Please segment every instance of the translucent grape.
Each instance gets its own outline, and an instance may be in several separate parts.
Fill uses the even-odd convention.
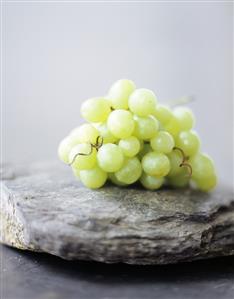
[[[107,126],[110,132],[117,138],[122,139],[127,138],[131,136],[134,130],[135,125],[134,122],[132,115],[129,111],[118,109],[120,110],[115,110],[111,112],[108,118],[107,122]]]
[[[113,136],[108,128],[106,123],[101,123],[103,124],[99,124],[97,127],[100,136],[103,137],[103,143],[114,143],[118,141],[118,139],[114,136]]]
[[[184,153],[190,157],[194,155],[198,152],[200,145],[200,141],[198,135],[193,131],[181,131],[176,139],[176,146],[180,148],[184,151]]]
[[[147,174],[158,177],[163,177],[167,175],[169,173],[170,169],[170,164],[169,160],[167,156],[161,153],[153,152],[149,152],[143,157],[142,161],[142,165],[143,169]]]
[[[152,138],[150,142],[152,149],[158,152],[165,153],[170,153],[175,145],[173,137],[167,132],[165,131],[161,131],[157,133],[157,135],[153,138]]]
[[[152,152],[153,151],[150,144],[149,143],[145,143],[143,146],[143,147],[140,151],[138,155],[138,157],[141,161],[142,159],[148,152]]]
[[[86,123],[72,130],[69,136],[73,142],[74,143],[78,144],[79,143],[95,143],[99,134],[98,130],[92,125]]]
[[[171,119],[172,117],[173,119],[173,114],[169,107],[166,107],[168,106],[158,104],[157,106],[156,104],[155,110],[153,114],[159,121],[162,125],[164,125],[168,123]]]
[[[174,109],[173,113],[175,117],[176,117],[179,122],[181,130],[185,131],[190,130],[193,128],[195,121],[194,116],[192,112],[189,108],[185,107],[178,107]]]
[[[114,184],[118,186],[122,186],[120,187],[125,186],[128,184],[120,182],[117,178],[116,179],[115,173],[109,173],[108,176],[109,180]]]
[[[142,140],[149,140],[154,137],[157,133],[159,125],[157,120],[152,116],[144,117],[140,117],[135,115],[134,117],[135,123],[135,129],[133,133],[133,135]]]
[[[124,157],[122,151],[118,145],[112,144],[108,143],[110,144],[104,144],[98,151],[97,156],[98,164],[100,168],[107,172],[115,172],[119,170],[122,166],[124,161]]]
[[[189,183],[189,181],[190,177],[186,168],[184,167],[182,167],[180,171],[176,176],[172,176],[168,178],[168,183],[172,186],[176,188],[182,188],[186,187]]]
[[[140,143],[138,139],[136,137],[132,136],[130,137],[125,139],[121,139],[119,142],[119,146],[122,150],[124,155],[127,157],[132,157],[136,155],[139,152],[140,148]]]
[[[178,120],[175,116],[172,116],[168,122],[163,126],[164,130],[171,134],[174,138],[176,138],[180,131],[181,130],[179,121]]]
[[[164,178],[162,177],[158,178],[154,176],[149,175],[144,172],[143,173],[140,179],[141,184],[147,189],[152,190],[156,190],[160,188],[163,184],[164,182]]]
[[[96,151],[94,148],[91,153],[91,148],[90,144],[84,143],[83,144],[79,144],[73,147],[70,152],[69,155],[69,163],[72,163],[72,167],[75,169],[80,170],[89,169],[93,168],[96,164]],[[80,153],[79,154],[79,155],[76,154]]]
[[[112,85],[109,91],[108,95],[108,99],[110,99],[112,107],[115,109],[128,109],[128,100],[130,95],[135,89],[136,88],[134,82],[130,80],[122,79],[123,80],[119,80]]]
[[[140,178],[142,171],[142,169],[140,161],[135,157],[132,158],[126,159],[125,159],[124,163],[121,169],[116,172],[115,171],[115,175],[118,180],[119,181],[126,184],[131,184],[135,182]]]
[[[61,161],[62,161],[67,164],[69,163],[69,154],[71,150],[78,142],[75,142],[77,141],[73,139],[69,136],[65,138],[60,142],[60,143],[58,147],[58,155]]]
[[[145,89],[141,88],[143,89],[137,89],[130,95],[129,100],[129,107],[132,112],[137,115],[143,117],[147,116],[154,113],[157,100],[155,95],[151,90]]]
[[[92,98],[87,100],[82,104],[81,109],[81,113],[84,119],[85,119],[90,122],[104,122],[107,118],[110,112],[111,112],[110,103],[107,99],[101,98]]]
[[[83,184],[87,187],[92,189],[96,189],[102,187],[105,183],[107,179],[107,173],[101,169],[97,166],[96,167],[88,170],[81,170],[80,173],[80,179]]]
[[[175,176],[181,172],[181,168],[180,165],[182,162],[183,158],[181,154],[181,153],[178,152],[174,150],[175,151],[173,151],[167,155],[169,159],[170,163],[170,170],[168,174],[168,176]]]

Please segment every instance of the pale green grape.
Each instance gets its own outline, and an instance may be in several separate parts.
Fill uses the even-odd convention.
[[[101,98],[92,98],[87,100],[82,104],[81,109],[81,113],[84,119],[85,119],[90,122],[104,122],[107,118],[109,114],[111,111],[110,103],[107,99]]]
[[[139,152],[140,148],[140,143],[138,139],[136,137],[132,136],[130,137],[125,139],[121,139],[119,142],[119,146],[122,150],[124,155],[127,157],[132,157],[136,155]]]
[[[170,186],[177,188],[182,188],[186,187],[189,183],[190,177],[186,168],[185,167],[181,167],[181,171],[176,176],[172,176],[168,178],[168,182]]]
[[[151,90],[145,89],[141,88],[143,89],[137,89],[130,95],[129,100],[129,107],[132,112],[137,115],[143,117],[147,116],[154,113],[157,100],[155,95]]]
[[[80,179],[83,184],[87,187],[92,189],[96,189],[102,187],[105,183],[107,179],[107,173],[101,169],[97,166],[93,168],[88,170],[81,170],[80,173]]]
[[[77,144],[80,143],[95,143],[99,134],[98,130],[92,125],[86,123],[72,130],[69,136],[70,136],[71,140]]]
[[[121,182],[116,178],[115,173],[109,173],[108,176],[109,180],[114,184],[118,186],[122,186],[120,187],[125,186],[128,184],[126,184]]]
[[[75,177],[79,180],[80,180],[80,170],[76,168],[75,168],[71,165],[72,170]]]
[[[84,144],[79,144],[73,147],[70,152],[69,155],[69,163],[72,163],[72,167],[75,169],[80,170],[90,169],[94,167],[96,164],[97,159],[96,158],[97,154],[95,149],[92,149],[92,152],[91,149],[91,145],[86,143],[82,143]]]
[[[176,147],[178,147],[184,151],[184,153],[190,157],[191,157],[197,153],[199,149],[200,145],[200,141],[198,135],[193,131],[181,131],[176,139]]]
[[[149,175],[144,172],[143,173],[140,179],[141,184],[147,189],[152,190],[156,190],[160,188],[163,184],[164,182],[164,178],[162,177],[158,178],[154,176]]]
[[[152,148],[156,151],[158,152],[165,153],[170,153],[175,145],[173,137],[168,132],[164,131],[159,131],[155,137],[151,139],[150,143]]]
[[[157,133],[159,125],[157,120],[152,116],[145,117],[141,117],[134,115],[135,125],[135,129],[133,133],[133,135],[142,140],[149,140],[154,137]]]
[[[130,95],[135,89],[136,88],[134,82],[130,80],[124,79],[120,80],[119,80],[112,85],[110,89],[108,94],[108,98],[111,102],[112,107],[115,109],[128,109],[128,100]]]
[[[182,162],[183,158],[180,152],[179,152],[175,150],[173,151],[167,155],[169,159],[170,163],[170,170],[168,174],[169,177],[178,175],[181,171],[181,169],[180,165]]]
[[[140,161],[135,157],[132,158],[126,159],[125,159],[124,163],[121,169],[116,172],[115,171],[115,175],[118,181],[119,181],[126,184],[131,184],[135,182],[140,178],[142,171],[142,169]]]
[[[153,114],[158,120],[162,125],[166,125],[171,119],[172,117],[173,119],[173,114],[169,107],[165,106],[166,105],[162,105],[158,104],[160,105],[156,105],[155,110]]]
[[[138,157],[141,161],[143,157],[148,153],[153,151],[150,144],[148,143],[144,143],[143,147],[140,151],[138,155]]]
[[[207,155],[202,153],[197,153],[190,161],[190,162],[192,169],[192,178],[196,183],[198,188],[203,191],[208,191],[212,189],[216,186],[217,182],[217,178],[216,174],[213,160]]]
[[[164,130],[171,134],[175,139],[178,135],[180,131],[181,130],[179,121],[178,120],[175,116],[172,116],[168,122],[163,126]]]
[[[107,172],[115,172],[121,168],[123,164],[124,160],[124,157],[122,151],[119,146],[110,143],[108,144],[104,144],[98,151],[97,156],[98,164],[100,168]]]
[[[153,152],[149,152],[143,157],[142,161],[142,165],[143,169],[147,174],[152,175],[158,177],[163,177],[167,175],[169,173],[170,169],[170,164],[169,160],[167,156],[161,153]]]
[[[195,121],[194,116],[192,112],[189,108],[185,107],[178,107],[174,109],[173,113],[175,117],[176,117],[179,122],[181,130],[185,131],[190,130],[193,128]]]
[[[77,142],[68,136],[69,137],[64,138],[59,144],[58,149],[58,155],[61,161],[62,161],[67,164],[69,163],[69,154],[71,150],[78,142]]]
[[[111,112],[108,118],[107,122],[107,126],[110,132],[117,138],[122,139],[127,138],[131,136],[134,130],[134,126],[135,126],[132,114],[128,111],[120,109],[119,110],[115,110]]]
[[[98,130],[100,135],[103,139],[103,143],[114,143],[118,141],[118,139],[114,136],[113,136],[108,128],[106,123],[101,123],[103,124],[99,124],[97,127]]]

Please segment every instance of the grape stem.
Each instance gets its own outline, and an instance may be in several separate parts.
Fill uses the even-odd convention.
[[[189,172],[189,177],[193,176],[192,175],[192,168],[190,164],[188,163],[189,157],[190,156],[186,156],[184,152],[181,148],[177,147],[174,147],[173,150],[177,150],[181,153],[182,157],[182,161],[179,166],[180,167],[187,167],[187,168]]]
[[[71,166],[74,162],[77,156],[79,155],[88,156],[92,154],[94,148],[95,148],[97,152],[99,149],[103,144],[103,137],[99,136],[98,136],[95,143],[90,143],[90,152],[86,154],[87,153],[79,153],[75,154],[75,155],[72,160],[68,165]],[[99,141],[100,139],[100,143]]]

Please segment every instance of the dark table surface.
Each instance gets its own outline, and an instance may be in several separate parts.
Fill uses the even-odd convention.
[[[195,298],[210,299],[234,299],[234,256],[174,265],[160,266],[135,266],[119,264],[113,265],[108,265],[100,263],[82,262],[71,262],[49,255],[18,250],[0,245],[1,257],[1,299],[66,299],[75,298],[82,299],[88,298],[119,299],[130,298],[139,299],[144,298],[191,299]]]

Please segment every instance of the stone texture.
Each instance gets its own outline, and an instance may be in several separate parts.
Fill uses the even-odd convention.
[[[70,169],[63,165],[56,163],[41,163],[30,165],[18,166],[13,168],[9,165],[3,165],[1,172],[3,180],[1,188],[1,208],[0,213],[1,221],[0,236],[3,243],[22,249],[51,253],[66,259],[94,260],[110,263],[121,262],[135,264],[160,264],[173,263],[217,256],[234,255],[234,200],[232,190],[222,187],[209,194],[187,189],[183,190],[163,190],[155,192],[142,190],[138,185],[132,188],[120,188],[110,185],[95,191],[83,187],[74,179]]]

